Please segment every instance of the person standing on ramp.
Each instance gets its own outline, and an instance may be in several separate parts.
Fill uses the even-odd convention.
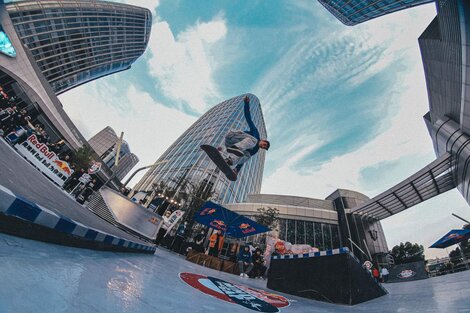
[[[201,147],[208,155],[211,159],[227,177],[230,180],[235,181],[239,172],[244,164],[261,149],[269,150],[270,144],[266,139],[261,139],[259,132],[252,119],[250,108],[250,100],[248,96],[245,96],[243,100],[244,102],[244,112],[245,118],[249,127],[249,130],[244,131],[232,129],[225,135],[225,151],[220,147],[217,149],[209,145],[201,145]]]

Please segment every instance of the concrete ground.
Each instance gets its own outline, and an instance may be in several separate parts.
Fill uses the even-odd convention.
[[[254,312],[246,308],[220,300],[202,293],[183,282],[178,275],[181,271],[215,277],[226,281],[259,289],[266,289],[264,280],[254,280],[216,271],[185,261],[183,257],[162,249],[157,249],[156,255],[146,255],[95,251],[61,246],[0,234],[0,313],[19,312],[24,313],[49,312],[98,312],[103,313],[136,312],[140,313],[169,312]],[[290,300],[290,306],[281,308],[279,312],[401,312],[437,312],[441,313],[470,312],[470,271],[418,281],[385,285],[390,294],[371,301],[350,307],[319,302],[288,295],[283,295]]]
[[[87,226],[107,233],[119,237],[139,243],[147,244],[134,236],[121,230],[98,217],[86,208],[77,203],[73,198],[69,197],[66,193],[53,183],[9,146],[3,139],[0,139],[0,185],[10,189],[13,193],[40,205],[63,216],[67,217]]]

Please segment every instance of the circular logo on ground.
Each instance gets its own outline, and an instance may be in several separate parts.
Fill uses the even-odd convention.
[[[183,281],[192,287],[204,293],[219,299],[230,303],[237,304],[257,312],[279,312],[279,308],[285,307],[289,305],[289,301],[285,297],[267,292],[267,291],[251,288],[243,285],[235,284],[213,277],[189,273],[180,273],[179,276]]]
[[[397,276],[398,278],[405,279],[410,278],[416,275],[416,272],[415,272],[411,270],[407,269],[408,270],[404,270],[400,272]]]

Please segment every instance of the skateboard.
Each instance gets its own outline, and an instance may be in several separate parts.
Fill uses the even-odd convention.
[[[208,145],[200,145],[201,149],[205,152],[213,162],[225,175],[228,179],[232,181],[236,181],[237,179],[237,175],[230,167],[226,162],[220,153],[220,151],[216,148],[212,146]]]

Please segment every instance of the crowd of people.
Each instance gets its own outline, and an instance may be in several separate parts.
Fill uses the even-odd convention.
[[[73,159],[73,154],[65,144],[64,140],[58,140],[53,142],[45,127],[40,121],[39,116],[39,112],[34,106],[28,105],[18,97],[14,95],[9,95],[0,85],[0,135],[11,145],[20,144],[24,142],[29,136],[34,135],[39,143],[45,144],[49,151],[54,152],[60,160],[67,162],[70,168],[74,171],[64,184],[63,189],[73,195],[82,205],[86,200],[97,188],[97,180],[93,179],[85,184],[81,184],[79,179],[86,171],[83,169],[76,171],[76,164]]]

